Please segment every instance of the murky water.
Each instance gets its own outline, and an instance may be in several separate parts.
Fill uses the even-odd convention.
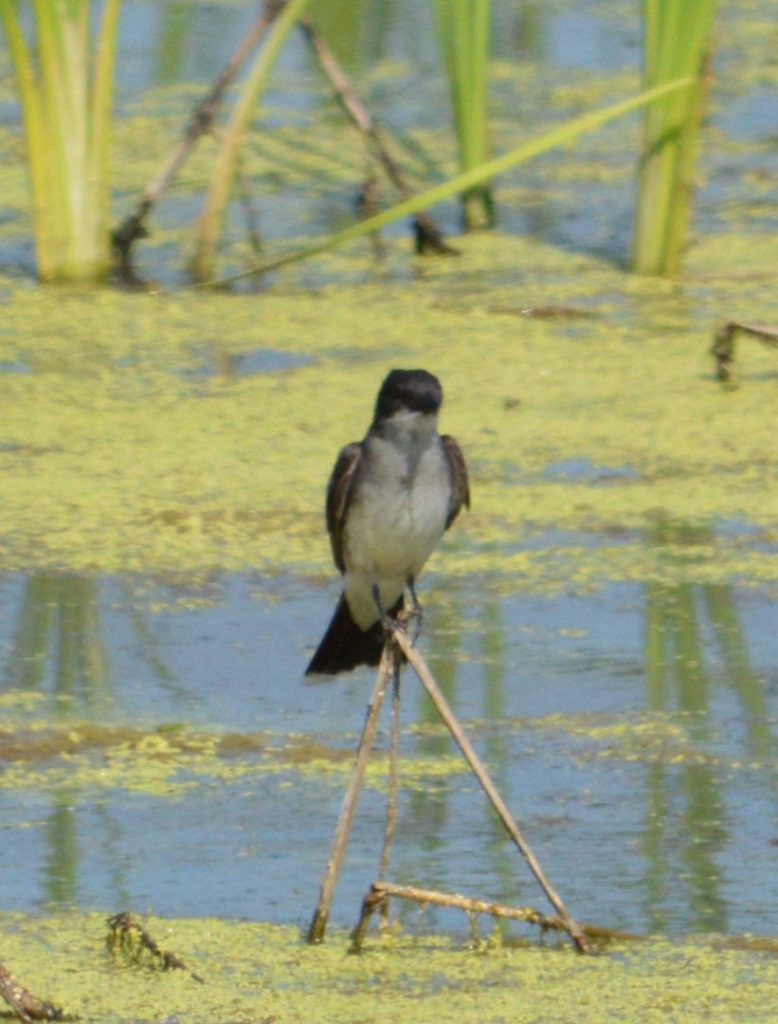
[[[546,869],[572,910],[584,919],[623,929],[776,933],[778,905],[770,893],[777,846],[774,726],[778,701],[778,640],[774,628],[778,599],[765,591],[702,586],[620,585],[589,596],[497,598],[478,585],[442,598],[428,578],[428,659]],[[300,735],[333,758],[354,746],[372,678],[368,670],[322,685],[304,685],[300,675],[334,596],[296,581],[230,578],[214,582],[210,607],[153,606],[181,594],[160,586],[140,597],[120,581],[38,576],[5,579],[0,586],[5,692],[30,689],[46,695],[33,714],[67,732],[68,722],[140,726],[149,732],[178,723],[222,734],[270,733],[278,744]],[[303,924],[313,907],[341,797],[342,778],[303,764],[229,783],[201,782],[191,794],[127,792],[119,781],[99,786],[61,783],[0,789],[4,904],[15,909],[62,903],[88,908],[147,907],[163,915],[225,915]],[[530,905],[544,902],[468,773],[433,775],[401,792],[400,821],[389,870],[390,879]],[[371,787],[363,795],[332,917],[345,925],[355,920],[361,897],[376,873],[386,797]],[[403,686],[401,754],[411,762],[453,752],[418,684],[408,674]],[[426,923],[460,928],[459,918],[430,912]],[[35,648],[26,647],[35,615],[40,619]]]
[[[4,908],[150,909],[161,915],[216,915],[305,924],[312,913],[371,679],[365,671],[322,685],[305,685],[301,673],[338,595],[335,581],[325,589],[298,576],[222,575],[194,585],[146,579],[38,571],[0,576],[0,861]],[[423,644],[431,666],[538,856],[572,912],[583,920],[628,931],[778,933],[775,729],[778,716],[778,595],[773,584],[631,582],[541,597],[475,574],[465,585],[431,573],[422,581],[428,616]],[[388,878],[544,909],[541,896],[437,722],[425,696],[407,672],[402,701],[404,787]],[[322,26],[348,68],[365,77],[371,107],[410,145],[413,127],[436,128],[446,102],[425,5],[375,1],[352,20],[346,3]],[[170,103],[166,86],[215,76],[251,18],[249,7],[127,2],[123,23],[120,101],[124,115]],[[613,20],[580,14],[580,5],[498,4],[497,58],[542,62],[548,82],[594,68],[618,71],[636,63],[636,27],[619,5]],[[531,202],[506,202],[501,224],[571,250],[624,256],[632,179],[576,181],[576,194],[547,195],[542,161],[521,172]],[[760,83],[732,97],[722,73],[715,127],[748,147],[709,161],[697,211],[698,223],[710,231],[736,195],[745,169],[761,178],[767,198],[776,185],[771,92]],[[386,798],[377,775],[364,793],[331,917],[351,925],[378,866]],[[270,336],[231,357],[201,345],[174,373],[199,380],[249,377],[307,365],[308,356],[276,349]],[[305,195],[306,229],[324,230],[351,213],[339,178],[321,197],[299,187],[269,204],[263,218],[268,237],[286,236]],[[282,58],[279,88],[268,95],[272,121],[318,115],[330,103],[323,91],[304,92],[314,73],[299,47]],[[594,487],[637,477],[630,463],[599,466],[586,455],[574,454],[541,470],[545,482],[581,480]],[[536,119],[538,101],[507,78],[495,87],[500,140]],[[152,274],[169,283],[178,276],[164,243],[141,250]],[[715,528],[758,553],[749,524],[736,521]],[[643,320],[642,297],[625,295],[614,318]],[[184,194],[160,209],[158,225],[171,224],[192,199]],[[22,356],[0,362],[0,377],[35,375]],[[425,924],[461,929],[461,916],[428,910]],[[560,549],[572,541],[561,532],[520,541]],[[688,316],[708,315],[712,300],[690,295]],[[397,61],[397,74],[369,76],[381,62]],[[754,196],[734,222],[754,223]],[[602,535],[575,535],[577,546],[599,546]],[[439,217],[453,231],[458,216],[452,203]],[[762,212],[764,231],[774,228],[775,204]],[[11,242],[12,273],[28,272]],[[132,191],[125,179],[121,214]],[[378,747],[388,747],[385,718]]]

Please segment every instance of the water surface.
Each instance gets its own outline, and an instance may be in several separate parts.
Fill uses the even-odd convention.
[[[630,932],[778,934],[775,894],[778,541],[774,429],[775,353],[738,345],[739,389],[719,390],[708,351],[713,330],[725,319],[778,323],[772,61],[774,11],[723,12],[686,278],[678,282],[635,281],[622,272],[630,230],[636,118],[516,170],[497,191],[501,234],[459,240],[459,260],[415,261],[400,223],[387,232],[387,259],[377,267],[366,244],[263,281],[261,294],[72,295],[33,287],[21,166],[14,163],[2,209],[3,324],[0,330],[0,810],[4,909],[150,910],[162,916],[235,917],[305,926],[313,909],[372,678],[367,670],[315,687],[301,673],[338,596],[320,516],[324,485],[337,447],[364,432],[377,383],[392,364],[429,365],[446,385],[445,428],[460,437],[471,468],[474,499],[423,579],[426,656],[549,876],[577,918]],[[400,814],[389,878],[544,909],[543,900],[414,681],[406,672],[402,702]],[[638,25],[634,4],[606,3],[581,13],[580,4],[495,4],[494,139],[496,151],[637,88]],[[120,45],[115,214],[123,217],[175,142],[190,110],[247,29],[254,6],[125,2]],[[269,247],[348,224],[366,161],[299,42],[284,52],[246,156]],[[445,85],[425,4],[319,4],[320,25],[419,184],[442,180],[454,167]],[[154,216],[152,238],[137,250],[144,275],[178,286],[210,164],[204,149]],[[384,762],[377,758],[361,803],[331,919],[350,926],[377,870],[386,802]],[[245,261],[245,226],[236,203],[222,253],[226,269]],[[421,927],[464,929],[460,915],[428,910]],[[459,229],[454,202],[435,211],[447,233]],[[3,130],[16,129],[14,104],[6,101]],[[388,719],[377,747],[386,753]]]
[[[13,710],[16,730],[43,720],[60,737],[75,723],[114,729],[102,749],[84,741],[66,756],[98,766],[93,778],[69,770],[56,749],[5,763],[6,771],[40,773],[36,778],[0,790],[5,835],[2,856],[8,907],[28,910],[50,904],[98,909],[129,905],[172,916],[236,916],[303,925],[314,904],[341,797],[343,767],[361,724],[372,675],[367,669],[323,685],[304,684],[300,675],[335,592],[294,581],[229,577],[213,582],[212,606],[152,608],[182,594],[160,585],[139,598],[122,580],[40,576],[6,578],[1,588],[5,694],[43,693],[29,711]],[[613,585],[594,595],[498,598],[477,585],[440,593],[431,577],[426,649],[429,661],[552,880],[573,912],[589,921],[631,931],[775,933],[778,905],[769,895],[776,843],[774,736],[778,680],[774,593],[718,586]],[[532,906],[544,902],[469,774],[454,763],[454,750],[418,684],[407,674],[402,701],[402,756],[410,766],[389,873],[390,879]],[[234,780],[209,778],[207,769],[184,758],[154,792],[143,792],[108,757],[130,725],[152,739],[171,730],[233,737],[219,759],[245,768]],[[353,923],[361,896],[376,874],[385,802],[378,774],[364,795],[333,912],[336,923]],[[24,616],[50,615],[33,648],[26,646]],[[429,911],[427,924],[462,926],[453,914]],[[263,749],[241,750],[234,738],[264,736]],[[276,759],[264,747],[286,748]],[[386,719],[378,746],[386,750]]]

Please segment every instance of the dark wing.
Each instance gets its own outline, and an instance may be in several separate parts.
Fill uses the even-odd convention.
[[[362,453],[362,442],[354,442],[344,447],[339,453],[327,487],[326,506],[326,520],[335,564],[342,574],[345,570],[343,555],[343,529],[346,510],[353,483]]]
[[[452,490],[446,523],[446,530],[450,527],[463,505],[469,508],[470,504],[469,484],[467,470],[463,454],[456,440],[451,435],[440,435],[451,476]]]

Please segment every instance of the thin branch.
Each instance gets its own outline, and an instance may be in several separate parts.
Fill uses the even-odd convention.
[[[397,822],[398,757],[399,737],[400,679],[400,667],[399,658],[396,658],[394,663],[391,717],[391,728],[389,770],[389,791],[387,803],[387,815],[384,836],[384,841],[379,863],[378,875],[379,879],[384,879],[388,865],[391,846]],[[388,916],[388,903],[380,909],[385,922]]]
[[[332,900],[344,857],[348,838],[359,798],[366,768],[375,737],[378,719],[387,687],[392,676],[398,655],[395,645],[387,643],[384,647],[375,682],[368,706],[365,721],[348,786],[344,795],[329,859],[321,882],[319,899],[307,935],[307,944],[315,944],[323,941]]]
[[[352,944],[350,952],[359,953],[367,924],[374,911],[381,908],[392,897],[416,902],[422,907],[429,904],[460,909],[471,917],[478,914],[487,914],[494,917],[526,922],[540,927],[542,931],[567,931],[567,927],[558,915],[547,916],[529,907],[513,907],[495,902],[470,898],[465,896],[378,880],[374,882],[364,898],[359,922],[352,932]],[[639,937],[597,926],[584,924],[580,927],[588,938],[601,941],[635,939]]]
[[[355,93],[346,75],[329,47],[307,18],[301,18],[298,24],[306,40],[330,83],[336,98],[352,124],[368,140],[371,150],[402,199],[409,199],[413,194],[406,182],[401,168],[389,153],[378,126]],[[414,219],[414,230],[417,253],[430,251],[446,255],[455,255],[458,251],[446,243],[440,230],[429,213],[423,210],[416,213]]]
[[[778,347],[778,330],[759,325],[752,325],[739,322],[728,322],[716,330],[714,334],[714,343],[711,350],[717,365],[717,380],[726,383],[731,379],[735,347],[735,338],[738,333],[755,338],[769,347]]]
[[[443,694],[419,652],[413,647],[401,625],[393,627],[393,639],[412,666],[475,775],[491,802],[509,835],[527,862],[533,874],[562,921],[571,938],[580,952],[589,952],[587,941],[580,927],[567,911],[560,897],[550,883],[504,802],[497,791],[480,759],[464,733]]]
[[[146,219],[174,178],[197,141],[212,130],[218,108],[226,90],[245,61],[283,5],[284,0],[271,0],[263,5],[262,11],[254,20],[242,40],[208,92],[192,111],[183,137],[149,184],[133,210],[112,233],[112,244],[118,260],[119,272],[123,279],[131,281],[137,280],[132,264],[132,246],[138,239],[147,237]]]

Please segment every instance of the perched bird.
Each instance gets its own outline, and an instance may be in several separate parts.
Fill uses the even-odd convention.
[[[396,616],[402,607],[407,585],[417,614],[421,614],[415,591],[415,580],[445,530],[451,525],[463,505],[469,506],[468,476],[462,452],[452,436],[438,434],[438,413],[443,399],[439,379],[425,370],[391,370],[378,393],[372,424],[363,440],[346,445],[339,453],[327,488],[326,519],[335,564],[343,576],[344,589],[329,626],[305,673],[332,674],[379,662],[384,640],[383,616]]]

